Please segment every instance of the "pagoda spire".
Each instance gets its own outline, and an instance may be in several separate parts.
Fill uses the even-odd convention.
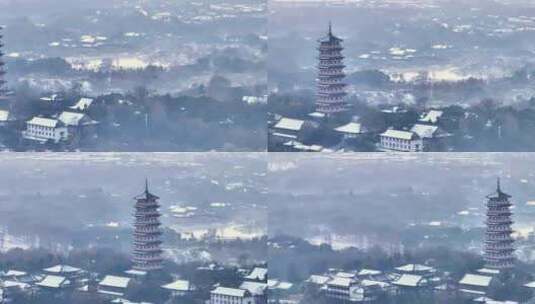
[[[145,179],[145,193],[149,193],[148,180],[147,176]]]
[[[497,192],[500,193],[501,193],[500,178],[499,176],[497,179]]]
[[[333,22],[329,21],[329,25],[328,32],[329,36],[332,36],[332,23]]]

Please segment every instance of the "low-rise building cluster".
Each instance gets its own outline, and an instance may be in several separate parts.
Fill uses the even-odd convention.
[[[371,142],[375,146],[374,150],[389,152],[407,152],[440,151],[451,135],[442,128],[440,118],[444,112],[437,110],[431,110],[423,113],[420,119],[408,129],[397,129],[391,126],[384,130],[370,130],[356,117],[351,121],[347,123],[332,125],[322,113],[309,113],[309,119],[297,119],[275,115],[271,121],[269,133],[270,146],[284,151],[301,152],[327,152],[341,150],[358,150],[360,145],[363,150],[366,142]],[[315,132],[332,137],[329,140],[314,138]],[[399,112],[388,110],[382,114],[386,116]],[[323,143],[331,141],[330,146]]]
[[[0,273],[0,303],[9,303],[13,296],[22,293],[29,297],[40,296],[60,297],[69,293],[76,293],[81,297],[85,296],[92,299],[96,296],[111,303],[129,303],[134,304],[128,296],[129,292],[136,284],[143,284],[147,279],[148,272],[132,269],[120,274],[101,274],[89,271],[73,266],[60,264],[46,268],[34,273],[16,270],[7,270]],[[267,303],[268,289],[267,268],[257,267],[252,269],[241,269],[242,281],[237,287],[227,287],[220,284],[213,286],[211,290],[206,290],[210,295],[210,299],[202,299],[210,304],[263,304]],[[170,292],[171,299],[179,300],[183,297],[199,296],[198,289],[188,280],[173,275],[176,279],[160,286],[161,290]],[[217,271],[225,267],[199,267],[198,271]]]
[[[310,288],[334,303],[374,303],[383,296],[387,295],[394,296],[409,293],[433,293],[447,295],[455,295],[466,299],[467,303],[508,304],[519,303],[514,301],[498,301],[491,298],[488,293],[492,285],[499,282],[500,269],[482,268],[471,273],[467,273],[459,279],[453,279],[450,273],[442,271],[430,265],[416,264],[405,264],[388,271],[363,268],[359,270],[330,269],[327,273],[314,274],[301,284],[301,288],[294,288],[291,293],[287,294],[282,298],[275,299],[282,303],[299,303],[300,300],[291,300],[301,298],[295,296]],[[535,290],[535,282],[526,282],[523,287],[530,290]]]

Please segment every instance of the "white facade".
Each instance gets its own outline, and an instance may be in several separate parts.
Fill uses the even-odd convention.
[[[66,127],[59,121],[55,119],[43,118],[39,117],[35,117],[26,122],[26,130],[22,132],[25,139],[33,140],[41,142],[45,142],[50,140],[56,143],[63,141],[68,139],[68,131]]]
[[[247,290],[232,288],[222,287],[218,287],[211,292],[210,304],[255,304],[254,297]]]
[[[412,132],[396,130],[388,130],[380,135],[380,149],[387,151],[413,152],[421,152],[423,149],[423,142],[421,138],[416,134]]]

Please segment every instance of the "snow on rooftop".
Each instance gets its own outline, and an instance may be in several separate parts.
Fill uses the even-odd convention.
[[[80,271],[81,269],[79,268],[67,265],[57,265],[47,268],[44,269],[45,272],[54,273],[75,273]]]
[[[420,120],[422,122],[433,123],[437,123],[439,118],[443,115],[443,111],[433,110],[431,110],[429,111],[423,115],[422,116]]]
[[[66,125],[71,126],[77,126],[79,125],[81,120],[85,117],[85,114],[81,113],[69,112],[65,111],[63,112],[62,112],[58,118],[61,121]]]
[[[325,113],[315,112],[307,114],[311,117],[318,118],[324,118],[326,116]]]
[[[110,275],[108,275],[104,277],[104,278],[99,284],[99,286],[109,287],[120,288],[127,288],[128,285],[131,279],[127,277],[122,277]]]
[[[186,280],[177,280],[173,282],[162,286],[162,288],[175,291],[190,291],[191,287],[190,282]]]
[[[416,124],[411,128],[411,132],[413,132],[417,134],[420,138],[433,138],[435,133],[438,129],[438,126],[425,125],[421,124]]]
[[[254,280],[265,281],[267,278],[268,269],[266,268],[255,267],[251,272],[250,274],[245,277],[245,279],[252,280]]]
[[[408,264],[398,267],[396,267],[396,270],[406,272],[430,272],[434,270],[434,268],[432,267],[419,264]]]
[[[12,277],[23,276],[27,275],[27,273],[23,271],[13,270],[9,270],[2,275],[2,276],[7,277]]]
[[[55,119],[46,118],[40,117],[33,117],[32,119],[27,122],[29,124],[41,126],[45,127],[54,128],[57,126],[59,121]]]
[[[268,288],[267,283],[245,281],[240,285],[240,289],[243,289],[248,291],[253,295],[264,295],[265,291]]]
[[[345,287],[349,287],[353,281],[351,278],[338,277],[334,277],[332,280],[328,281],[328,285]]]
[[[138,276],[144,276],[148,273],[145,271],[138,270],[132,269],[125,271],[126,274]]]
[[[72,109],[81,111],[87,109],[92,104],[94,100],[90,98],[81,98],[75,105],[70,107]]]
[[[478,269],[477,272],[483,274],[487,274],[496,275],[500,273],[500,270],[496,269],[480,268],[482,269]]]
[[[466,274],[459,282],[459,284],[466,285],[482,287],[487,287],[489,286],[492,279],[492,277],[491,276],[487,276],[472,274]]]
[[[210,292],[213,294],[224,295],[234,297],[240,297],[242,298],[246,296],[247,295],[247,291],[242,289],[233,288],[223,287],[218,287],[214,290]]]
[[[351,122],[347,124],[336,128],[334,129],[337,131],[343,133],[356,134],[360,134],[365,132],[364,129],[360,123]]]
[[[311,275],[307,281],[307,282],[319,285],[322,285],[326,283],[330,280],[330,277],[326,276],[318,275]]]
[[[9,120],[10,112],[5,110],[0,110],[0,122],[7,122]]]
[[[371,280],[362,280],[360,283],[361,285],[365,287],[374,286],[378,286],[382,288],[386,288],[386,287],[390,286],[390,284],[386,282]]]
[[[277,124],[276,123],[275,128],[280,129],[290,130],[294,131],[298,131],[302,129],[304,122],[303,120],[294,119],[288,118],[281,118]]]
[[[4,288],[17,287],[21,289],[26,289],[31,287],[31,285],[27,283],[17,281],[13,281],[8,280],[4,281],[3,280],[2,287]]]
[[[58,288],[62,287],[62,285],[68,281],[65,277],[61,276],[52,275],[48,275],[44,277],[42,281],[36,283],[36,285],[44,287],[54,288]]]
[[[414,138],[416,134],[412,132],[407,131],[388,129],[390,130],[388,130],[381,134],[381,136],[406,140],[410,140]]]
[[[360,276],[374,275],[378,275],[382,274],[382,272],[378,270],[368,269],[363,269],[358,272],[359,277]]]
[[[419,285],[423,278],[422,276],[409,274],[403,274],[403,275],[396,280],[397,281],[391,282],[395,285],[409,287],[416,287]]]
[[[335,274],[336,277],[349,278],[354,278],[355,276],[355,274],[353,273],[341,272],[339,272]]]

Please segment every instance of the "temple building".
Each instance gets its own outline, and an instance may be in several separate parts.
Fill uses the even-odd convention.
[[[512,205],[509,200],[511,196],[503,192],[500,187],[500,180],[498,179],[496,192],[487,196],[487,205],[486,234],[484,258],[486,265],[485,267],[491,269],[508,269],[513,267],[515,262],[514,251],[514,241],[512,237],[513,232],[512,227],[513,222],[511,218],[512,214],[510,210]]]
[[[329,24],[328,35],[318,40],[319,60],[318,69],[316,111],[325,115],[330,116],[347,110],[347,104],[345,100],[346,95],[345,88],[346,85],[343,81],[345,77],[343,70],[344,68],[342,51],[343,49],[342,44],[343,40],[333,35],[331,25]]]
[[[148,185],[147,180],[144,193],[136,197],[135,212],[133,255],[133,270],[146,271],[160,270],[162,267],[162,262],[161,237],[162,233],[160,229],[161,224],[159,219],[161,215],[158,210],[160,206],[158,202],[159,197],[149,192]]]

